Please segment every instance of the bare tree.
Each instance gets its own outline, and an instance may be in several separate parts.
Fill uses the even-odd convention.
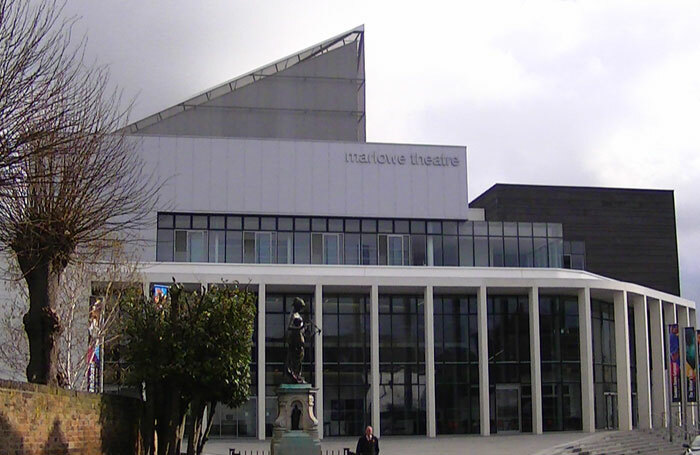
[[[0,167],[0,244],[12,254],[27,285],[29,309],[22,319],[28,337],[30,358],[26,371],[29,382],[59,384],[57,339],[63,325],[56,309],[60,279],[65,268],[90,250],[87,246],[94,245],[109,237],[116,237],[123,242],[134,240],[129,234],[147,222],[156,201],[155,185],[144,173],[142,163],[124,129],[128,111],[120,110],[120,95],[108,87],[109,73],[107,68],[85,63],[83,58],[84,42],[72,47],[69,21],[60,21],[62,5],[48,0],[33,8],[18,0],[0,0],[0,41],[10,40],[0,46],[0,58],[9,60],[0,71],[0,110],[5,109],[9,114],[0,113],[1,154]],[[36,106],[26,108],[19,98],[27,92]],[[23,84],[3,81],[8,75],[26,80]]]
[[[127,292],[135,286],[141,287],[142,280],[138,259],[128,252],[120,242],[107,240],[91,246],[92,258],[87,262],[83,260],[69,265],[63,273],[57,294],[55,310],[63,325],[63,329],[57,339],[57,368],[59,377],[67,388],[75,390],[88,390],[88,373],[94,352],[99,348],[103,357],[105,347],[119,343],[120,333],[117,329],[119,302]],[[23,374],[29,358],[28,345],[22,323],[22,316],[25,312],[28,295],[26,283],[16,267],[8,271],[10,279],[6,281],[9,299],[5,304],[5,310],[0,318],[0,364],[4,364],[10,376],[17,377]]]

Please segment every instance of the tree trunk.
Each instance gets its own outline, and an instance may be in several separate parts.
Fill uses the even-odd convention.
[[[206,404],[200,397],[196,396],[192,399],[190,406],[191,413],[189,425],[187,425],[188,439],[187,455],[195,455],[201,437],[203,416]]]
[[[63,379],[59,377],[58,364],[58,340],[61,330],[61,323],[55,309],[58,288],[61,271],[55,271],[48,260],[36,260],[18,257],[20,267],[27,284],[29,296],[29,311],[22,317],[29,344],[30,359],[26,369],[27,380],[32,383],[63,386]]]
[[[213,418],[217,404],[216,400],[208,403],[207,425],[200,439],[196,448],[196,455],[201,455],[204,447],[209,437],[213,422]]]

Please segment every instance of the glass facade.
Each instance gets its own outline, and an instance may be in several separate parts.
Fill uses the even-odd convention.
[[[593,357],[594,398],[595,406],[595,423],[596,429],[617,429],[619,426],[617,410],[617,381],[616,364],[614,307],[612,303],[599,300],[592,299],[592,335]]]
[[[541,363],[543,431],[565,430],[582,430],[581,376],[578,302],[577,297],[540,295],[539,299],[540,319],[540,341]]]
[[[380,414],[382,435],[409,435],[426,434],[426,401],[424,319],[423,296],[403,295],[379,295],[379,324]]]
[[[245,263],[444,266],[518,267],[564,267],[565,249],[561,224],[545,223],[389,219],[203,215],[160,213],[158,217],[156,260],[164,262],[212,262]],[[583,242],[569,242],[567,251],[571,251],[573,243]]]
[[[490,399],[490,427],[492,433],[525,432],[532,432],[532,408],[530,368],[530,353],[528,296],[488,296],[487,301],[487,308]]]
[[[371,401],[370,378],[370,342],[369,297],[362,295],[331,295],[323,297],[323,366],[324,436],[355,436],[363,433],[365,427],[370,424]]]
[[[437,434],[463,434],[480,432],[479,392],[478,334],[477,305],[476,296],[446,296],[434,296],[435,381],[436,411],[436,426]]]

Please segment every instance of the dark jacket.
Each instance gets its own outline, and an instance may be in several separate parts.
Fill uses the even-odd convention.
[[[359,438],[357,445],[356,452],[357,455],[379,455],[379,446],[378,439],[373,435],[370,441],[368,441],[367,437],[364,435]]]

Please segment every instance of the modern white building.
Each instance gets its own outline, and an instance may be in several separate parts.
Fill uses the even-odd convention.
[[[250,284],[258,292],[253,397],[241,410],[220,409],[212,433],[263,438],[270,434],[276,408],[274,389],[282,381],[286,324],[292,298],[300,296],[309,302],[310,316],[322,330],[306,353],[305,377],[319,389],[316,411],[324,437],[359,434],[367,423],[380,435],[498,434],[510,432],[646,428],[662,425],[667,410],[663,331],[666,323],[693,326],[696,304],[675,294],[644,285],[645,276],[625,281],[595,273],[600,220],[588,240],[568,235],[570,213],[549,213],[545,219],[487,217],[489,208],[470,208],[467,187],[467,147],[369,143],[365,141],[364,29],[360,27],[225,83],[129,126],[143,158],[162,178],[156,227],[142,231],[152,247],[143,249],[144,271],[151,286],[176,280],[196,286],[231,281]]]

